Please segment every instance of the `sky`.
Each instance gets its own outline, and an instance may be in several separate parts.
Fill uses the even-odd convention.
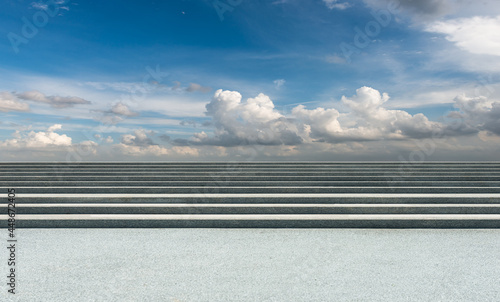
[[[230,0],[116,1],[71,0],[27,1],[3,1],[0,6],[0,161],[328,161],[387,161],[417,162],[439,160],[500,160],[500,2],[492,0],[310,0],[274,0],[264,1]]]

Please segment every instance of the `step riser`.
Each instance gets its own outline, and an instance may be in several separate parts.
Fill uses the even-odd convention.
[[[307,198],[299,197],[295,198],[291,197],[282,198],[278,197],[269,198],[263,197],[256,198],[248,197],[206,197],[182,198],[174,197],[170,198],[166,197],[154,198],[135,197],[127,198],[115,197],[111,198],[87,197],[83,198],[79,197],[49,197],[17,197],[17,203],[93,203],[191,203],[201,203],[208,204],[213,203],[236,204],[248,203],[263,204],[275,203],[314,204],[358,204],[362,203],[369,204],[399,204],[403,203],[408,204],[420,204],[424,203],[433,204],[500,204],[500,198],[459,198],[455,197],[443,198],[395,198],[379,197],[363,198],[329,197],[321,198],[323,197]]]
[[[138,207],[93,207],[92,206],[71,208],[67,207],[17,207],[17,214],[500,214],[500,207],[427,207],[410,208],[404,207],[374,207],[364,208],[340,207],[332,208],[326,207],[322,208],[318,207],[302,207],[298,208],[288,207],[264,208],[260,207],[227,207],[223,208],[217,207],[177,207],[173,208],[169,207],[158,208]]]
[[[327,169],[323,168],[307,169],[254,169],[244,168],[235,170],[217,169],[184,169],[180,168],[176,169],[152,168],[138,169],[133,168],[113,169],[68,169],[62,170],[52,169],[54,170],[38,169],[34,170],[30,169],[15,169],[3,168],[9,170],[9,174],[16,176],[78,176],[101,175],[141,174],[146,175],[223,175],[236,175],[240,174],[257,175],[278,175],[282,176],[291,175],[341,175],[395,175],[399,174],[418,175],[432,175],[441,174],[445,175],[454,174],[472,175],[477,174],[498,174],[498,168],[465,169],[461,168],[450,169],[446,168],[440,169],[414,169],[406,171],[402,170],[381,168],[365,169],[351,169],[337,168]]]
[[[309,176],[303,176],[295,174],[282,176],[278,175],[271,176],[267,175],[257,176],[247,176],[242,174],[234,175],[209,176],[203,175],[151,176],[114,176],[110,175],[97,177],[93,176],[65,176],[60,178],[49,176],[41,176],[37,177],[27,176],[7,176],[0,176],[0,182],[9,181],[16,181],[35,182],[44,181],[48,182],[55,181],[66,181],[70,180],[75,181],[143,181],[177,181],[181,180],[186,181],[194,180],[201,181],[279,181],[374,181],[383,182],[420,181],[500,181],[500,174],[485,173],[481,175],[470,175],[456,176],[456,174],[446,175],[397,175],[380,175],[370,176],[365,174],[356,176],[348,175],[344,176],[340,175],[333,175],[317,176],[317,174]]]
[[[433,181],[393,181],[389,182],[385,181],[256,181],[177,181],[108,181],[104,180],[88,181],[2,181],[2,186],[0,189],[5,189],[8,187],[14,187],[22,189],[24,187],[44,187],[49,186],[54,187],[65,186],[70,187],[79,186],[94,187],[98,186],[125,187],[129,186],[156,187],[179,187],[183,186],[200,187],[220,187],[224,186],[243,187],[296,187],[321,186],[344,187],[396,187],[400,186],[405,187],[411,186],[430,187],[500,187],[500,181],[441,181],[437,182]]]
[[[295,188],[291,187],[278,188],[274,187],[250,187],[246,188],[230,187],[175,188],[169,187],[164,188],[152,187],[133,188],[127,187],[106,187],[102,188],[96,187],[24,187],[16,187],[16,192],[27,194],[34,194],[38,193],[45,194],[68,194],[72,193],[93,194],[118,193],[135,194],[226,194],[230,193],[237,194],[254,194],[258,193],[279,194],[291,194],[314,193],[320,194],[331,193],[347,194],[348,193],[370,193],[374,194],[395,193],[406,194],[413,193],[446,193],[450,194],[459,193],[483,194],[488,193],[500,194],[500,187],[470,187],[466,188],[460,187],[430,187],[421,188],[417,187],[393,187],[389,188],[385,187],[376,187],[372,188],[360,187],[341,188],[331,187],[321,188],[323,187],[299,187]],[[7,192],[7,186],[4,191]]]
[[[276,220],[254,221],[189,221],[182,220],[174,221],[142,220],[144,221],[130,220],[122,220],[118,221],[114,220],[68,220],[64,221],[44,220],[17,220],[16,225],[17,228],[500,228],[500,220],[463,220],[457,221],[441,220],[437,221],[417,220],[379,220],[357,221],[348,220],[336,221],[327,220],[301,221],[282,221]]]

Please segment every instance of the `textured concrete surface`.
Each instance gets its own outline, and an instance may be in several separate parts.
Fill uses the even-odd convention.
[[[399,230],[339,229],[20,229],[15,231],[18,237],[17,250],[18,294],[14,297],[7,295],[6,281],[0,296],[0,301],[385,301],[500,301],[500,230],[447,230],[433,229]],[[7,275],[7,249],[1,251],[1,276]]]
[[[202,228],[220,227],[231,228],[470,228],[500,228],[500,162],[438,162],[405,164],[401,162],[367,162],[345,163],[326,162],[252,163],[133,163],[0,163],[3,173],[0,177],[0,191],[16,190],[16,228],[163,228],[179,227]],[[309,204],[309,208],[290,207],[293,204]],[[0,215],[6,228],[7,218],[5,209],[5,216]],[[182,209],[171,205],[176,203],[185,205]],[[222,204],[226,207],[208,205]]]

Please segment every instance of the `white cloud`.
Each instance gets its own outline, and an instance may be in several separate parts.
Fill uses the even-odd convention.
[[[292,109],[292,114],[304,123],[305,128],[307,133],[312,134],[313,137],[322,137],[332,135],[343,131],[341,126],[338,120],[340,114],[337,110],[333,108],[329,109],[325,109],[320,107],[310,110],[306,109],[302,104]]]
[[[33,131],[28,128],[27,130],[18,130],[13,133],[12,138],[4,141],[0,141],[0,147],[4,153],[4,159],[9,158],[20,160],[20,159],[31,160],[40,160],[47,159],[66,160],[68,156],[72,154],[82,158],[98,155],[98,143],[91,141],[82,141],[74,144],[72,138],[65,134],[55,133],[63,128],[61,124],[55,124],[42,131]]]
[[[122,143],[119,144],[114,147],[121,153],[125,155],[138,156],[159,156],[166,155],[170,154],[169,150],[163,146],[157,145],[140,146],[134,145],[130,145]]]
[[[0,146],[7,148],[24,149],[37,149],[49,147],[67,147],[72,145],[72,139],[65,134],[59,134],[54,131],[59,130],[63,127],[59,124],[54,124],[56,125],[51,126],[45,131],[38,131],[40,132],[31,131],[27,133],[17,131],[13,134],[14,138],[10,139],[0,142]]]
[[[339,2],[339,0],[323,0],[323,1],[327,7],[328,8],[332,10],[333,9],[343,10],[349,8],[351,5],[347,2]]]
[[[172,152],[173,152],[180,155],[197,157],[200,155],[199,152],[200,151],[196,148],[191,147],[187,146],[175,146],[171,148]]]
[[[17,94],[17,97],[24,100],[37,102],[50,104],[53,108],[63,108],[72,107],[78,104],[90,104],[90,102],[84,99],[74,96],[61,97],[59,96],[46,96],[42,93],[38,91],[34,90],[35,91],[29,91]]]
[[[141,146],[146,146],[155,145],[150,137],[150,136],[154,134],[154,132],[152,131],[148,131],[143,129],[139,129],[134,131],[134,134],[127,134],[123,135],[121,139],[121,143],[126,145]]]
[[[131,134],[122,135],[120,144],[114,145],[115,149],[124,155],[133,156],[151,156],[155,157],[169,155],[174,155],[182,157],[180,158],[189,157],[198,157],[200,154],[198,148],[187,146],[175,146],[170,148],[154,143],[151,138],[154,134],[154,132],[143,129],[137,129]]]
[[[439,154],[451,149],[456,137],[469,143],[460,147],[461,152],[476,152],[480,149],[492,151],[500,136],[500,103],[495,98],[458,96],[454,100],[456,109],[442,122],[431,121],[423,114],[411,114],[405,111],[388,108],[389,96],[369,87],[360,87],[353,96],[340,98],[342,106],[335,108],[325,106],[309,109],[302,105],[297,106],[288,114],[279,113],[269,96],[261,93],[246,99],[237,91],[217,90],[212,99],[206,106],[206,115],[210,118],[213,131],[207,130],[209,126],[194,135],[190,132],[181,134],[185,136],[192,135],[190,139],[164,139],[162,145],[160,136],[147,129],[121,129],[122,137],[113,146],[113,137],[101,134],[95,135],[95,142],[87,141],[76,143],[68,135],[60,133],[63,128],[61,124],[55,124],[43,130],[20,130],[15,132],[12,138],[0,142],[0,148],[5,152],[3,157],[20,158],[22,153],[27,159],[55,156],[64,159],[65,154],[77,148],[85,150],[85,155],[94,158],[123,159],[128,157],[158,159],[164,158],[187,159],[214,159],[225,156],[235,159],[244,159],[246,155],[253,158],[256,151],[261,159],[285,157],[304,160],[321,153],[322,159],[328,159],[328,154],[341,154],[346,157],[380,153],[392,154],[412,147],[412,142],[437,136],[445,138],[446,143],[436,143]],[[128,115],[132,110],[114,105],[115,110],[103,111],[118,117]],[[109,128],[102,133],[117,133],[117,129]],[[453,127],[450,121],[458,122]],[[172,135],[167,130],[160,131]]]
[[[264,94],[260,93],[257,97],[253,98],[249,98],[246,103],[242,105],[241,115],[244,120],[251,123],[266,123],[284,116],[274,110],[274,105],[270,98]]]
[[[139,113],[132,111],[125,103],[119,102],[110,107],[112,108],[104,111],[96,110],[94,111],[98,113],[103,113],[100,115],[94,116],[94,120],[101,122],[104,125],[113,125],[123,121],[128,117],[138,116]]]
[[[500,16],[494,17],[488,17],[477,16],[470,18],[465,18],[436,22],[430,25],[426,29],[426,31],[443,34],[446,35],[446,39],[454,43],[460,48],[474,54],[482,54],[500,56],[500,35],[498,34],[500,31]]]
[[[168,149],[164,147],[154,143],[150,137],[155,133],[153,131],[149,131],[142,129],[136,129],[133,134],[128,134],[122,135],[121,139],[121,143],[115,146],[116,149],[123,154],[127,155],[138,156],[147,156],[151,155],[156,156],[167,155],[170,153]]]
[[[110,112],[113,113],[120,115],[129,117],[133,116],[137,116],[138,114],[137,112],[133,112],[128,106],[121,102],[119,102],[112,106]]]
[[[386,102],[390,99],[388,95],[369,87],[363,87],[356,90],[356,94],[351,97],[342,97],[342,103],[349,111],[341,114],[336,108],[323,108],[307,109],[302,104],[292,109],[292,115],[288,117],[281,114],[274,109],[274,104],[268,96],[261,94],[254,98],[250,98],[243,103],[241,94],[235,91],[227,91],[217,90],[211,102],[207,106],[207,115],[212,117],[212,122],[215,127],[213,135],[203,131],[193,135],[190,140],[176,139],[172,141],[180,145],[196,145],[239,146],[256,144],[261,145],[299,145],[303,143],[324,142],[336,144],[344,142],[392,140],[404,140],[430,138],[436,135],[449,136],[465,135],[478,132],[473,128],[464,126],[456,128],[439,122],[431,121],[424,115],[420,113],[412,115],[403,110],[392,110],[385,107]]]
[[[19,101],[16,96],[11,93],[7,92],[0,92],[0,111],[4,112],[15,111],[20,111],[24,112],[30,110],[29,105],[25,103]]]
[[[292,112],[297,118],[303,121],[306,126],[310,127],[310,131],[311,137],[320,141],[325,141],[334,143],[346,141],[381,140],[390,139],[405,139],[431,137],[433,133],[445,131],[446,127],[439,123],[430,121],[422,114],[411,115],[405,111],[399,110],[388,110],[383,105],[390,97],[385,93],[381,95],[379,91],[369,87],[363,87],[356,90],[356,95],[349,97],[342,97],[342,101],[351,111],[342,115],[335,109],[331,109],[317,108],[309,111],[302,106],[295,107]],[[343,126],[340,119],[346,124],[353,125],[350,127]]]
[[[54,131],[62,129],[62,125],[60,124],[53,124],[55,125],[51,126],[46,130],[49,132],[54,132]]]
[[[109,136],[106,138],[105,138],[100,134],[94,134],[94,138],[95,138],[99,141],[106,143],[113,143],[114,140],[113,139],[111,136]]]
[[[206,105],[206,115],[212,117],[212,121],[216,129],[214,135],[210,136],[203,132],[195,134],[192,141],[188,141],[180,139],[174,140],[175,143],[182,144],[198,144],[222,146],[230,146],[260,144],[265,145],[279,145],[283,144],[287,145],[300,144],[302,139],[296,134],[298,131],[293,123],[292,123],[274,109],[274,105],[268,96],[261,94],[254,98],[249,98],[246,102],[241,102],[242,97],[239,92],[219,89],[215,93],[211,102]]]

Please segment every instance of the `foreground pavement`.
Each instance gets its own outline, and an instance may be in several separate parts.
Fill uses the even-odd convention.
[[[18,229],[17,234],[17,295],[8,295],[4,284],[0,301],[500,301],[500,229],[244,229]],[[8,271],[7,262],[2,260],[2,275]],[[7,249],[1,251],[1,259],[7,259]]]

